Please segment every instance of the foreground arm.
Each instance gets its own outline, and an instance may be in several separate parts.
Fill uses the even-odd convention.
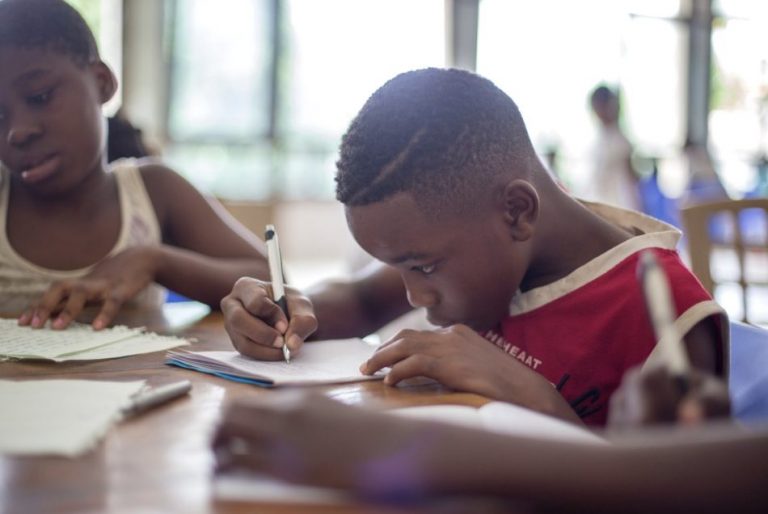
[[[768,432],[753,433],[700,431],[648,433],[641,438],[605,446],[540,440],[533,438],[502,435],[436,423],[396,417],[343,405],[320,396],[294,395],[270,397],[271,403],[237,403],[226,413],[213,442],[219,469],[247,468],[295,482],[343,488],[373,499],[388,499],[446,493],[492,494],[543,504],[593,510],[620,511],[630,504],[633,511],[686,510],[701,512],[756,511],[768,508],[768,496],[763,493],[768,474],[763,458],[768,450]]]

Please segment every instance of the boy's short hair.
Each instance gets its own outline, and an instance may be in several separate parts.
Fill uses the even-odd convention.
[[[400,192],[411,192],[425,210],[436,215],[446,212],[467,212],[477,206],[482,194],[498,176],[513,173],[526,177],[535,154],[520,113],[513,100],[490,81],[473,73],[456,69],[429,68],[400,74],[386,83],[371,96],[353,121],[342,140],[336,175],[337,199],[348,206],[365,205],[383,200]]]
[[[26,48],[46,48],[64,53],[72,57],[77,63],[82,65],[99,60],[98,48],[92,32],[78,11],[63,0],[0,0],[0,46],[16,46]]]

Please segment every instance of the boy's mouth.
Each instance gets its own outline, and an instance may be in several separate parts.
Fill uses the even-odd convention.
[[[25,183],[32,184],[37,183],[46,179],[55,173],[59,166],[60,162],[60,158],[56,155],[50,155],[41,159],[34,161],[25,167],[21,174],[21,178]]]

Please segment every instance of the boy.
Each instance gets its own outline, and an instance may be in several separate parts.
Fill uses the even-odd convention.
[[[105,124],[100,107],[112,97],[117,87],[115,76],[100,58],[92,33],[78,12],[62,0],[2,0],[0,6],[0,228],[0,313],[9,314],[22,312],[19,323],[41,328],[50,318],[53,328],[65,328],[89,303],[99,306],[92,326],[98,329],[107,326],[125,302],[155,307],[163,300],[156,282],[189,297],[216,306],[238,277],[246,275],[261,277],[268,276],[262,242],[208,203],[192,186],[169,168],[148,162],[124,162],[107,171],[105,160]]]
[[[268,284],[242,278],[222,303],[227,329],[237,350],[259,359],[279,359],[283,340],[294,353],[307,337],[329,338],[366,335],[407,310],[409,306],[426,308],[429,321],[444,328],[433,331],[404,330],[384,345],[360,369],[368,374],[390,367],[385,383],[393,385],[411,376],[428,376],[452,388],[518,404],[572,421],[602,426],[607,421],[607,402],[627,368],[658,360],[654,338],[636,275],[639,252],[652,247],[671,281],[677,312],[676,328],[683,335],[693,366],[722,376],[725,368],[725,324],[722,312],[673,251],[680,233],[668,225],[634,212],[575,200],[555,184],[537,158],[516,104],[490,81],[460,70],[426,69],[400,74],[374,93],[351,124],[341,144],[337,178],[337,197],[345,205],[348,224],[359,245],[385,264],[347,282],[330,283],[310,291],[307,298],[292,290],[288,297],[289,322],[269,298]]]

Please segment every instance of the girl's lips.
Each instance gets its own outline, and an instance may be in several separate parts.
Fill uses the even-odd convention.
[[[22,171],[21,175],[22,179],[25,183],[32,184],[45,180],[56,172],[60,163],[59,157],[54,155],[45,159],[44,161],[26,170]]]

